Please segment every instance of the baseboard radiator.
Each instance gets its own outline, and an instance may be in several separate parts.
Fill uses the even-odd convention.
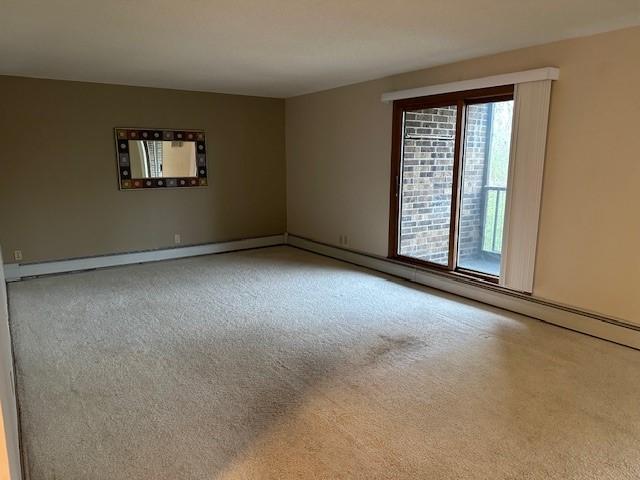
[[[172,248],[123,253],[55,261],[21,264],[4,264],[6,282],[18,281],[24,278],[61,273],[132,264],[151,262],[242,250],[281,245],[285,243],[285,234],[276,235],[197,245]]]
[[[381,257],[334,246],[286,233],[285,234],[190,246],[47,262],[24,264],[4,264],[4,271],[7,283],[25,278],[60,273],[205,255],[281,245],[285,244],[404,279],[412,282],[524,315],[579,332],[634,348],[640,350],[640,327],[621,320],[559,304],[531,296],[508,291],[501,288],[482,284],[474,281],[403,264]]]

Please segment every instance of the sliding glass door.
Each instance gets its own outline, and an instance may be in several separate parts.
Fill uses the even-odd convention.
[[[500,273],[500,267],[513,111],[513,86],[495,88],[398,101],[394,102],[394,116],[390,248],[390,256],[402,261],[478,276],[496,282]]]
[[[457,264],[459,268],[499,277],[501,257],[511,134],[511,123],[513,115],[513,99],[504,101],[491,101],[467,105],[464,136],[463,165]]]
[[[404,112],[402,145],[400,213],[400,220],[398,253],[403,256],[414,258],[439,265],[448,266],[450,259],[450,250],[453,172],[455,154],[456,125],[458,110],[456,104],[432,108],[408,110]]]

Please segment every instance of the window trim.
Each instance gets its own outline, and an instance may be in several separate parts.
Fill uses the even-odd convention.
[[[455,275],[469,276],[493,283],[498,284],[500,277],[458,267],[457,262],[460,194],[461,190],[464,137],[464,118],[466,122],[466,105],[514,100],[515,84],[492,87],[397,100],[393,102],[390,189],[389,242],[388,258],[403,263],[440,271],[445,271]],[[448,265],[443,265],[403,255],[398,253],[400,229],[400,200],[403,151],[403,121],[405,111],[448,106],[457,105],[455,145],[454,143],[454,156],[449,238]]]

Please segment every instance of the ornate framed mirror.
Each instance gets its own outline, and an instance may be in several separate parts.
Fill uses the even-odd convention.
[[[183,188],[207,186],[207,166],[205,132],[200,130],[146,129],[140,128],[115,128],[115,135],[119,184],[120,190],[131,190],[155,188]]]

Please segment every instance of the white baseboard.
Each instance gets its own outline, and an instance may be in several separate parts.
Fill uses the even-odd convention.
[[[498,287],[480,285],[470,280],[453,278],[446,274],[433,273],[427,270],[396,263],[385,258],[347,250],[288,234],[287,243],[293,246],[406,279],[413,282],[528,316],[559,326],[634,348],[640,349],[640,327],[626,323],[620,320],[566,306],[557,304],[530,296],[507,291]]]
[[[27,264],[4,264],[5,278],[7,282],[20,280],[22,278],[43,275],[99,268],[180,258],[271,246],[281,245],[286,242],[283,234],[263,237],[253,238],[224,242],[164,249],[92,257]]]

